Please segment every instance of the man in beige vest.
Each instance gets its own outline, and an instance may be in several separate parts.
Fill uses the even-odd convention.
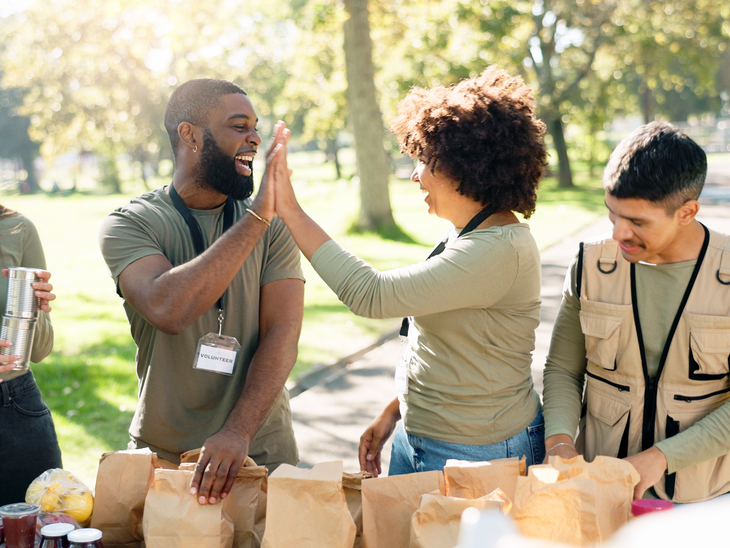
[[[707,168],[706,155],[696,143],[668,123],[652,123],[641,127],[620,143],[611,156],[604,175],[605,201],[613,227],[612,236],[584,243],[569,269],[544,374],[544,404],[547,456],[573,457],[580,453],[590,460],[599,454],[628,459],[642,477],[634,493],[638,499],[651,487],[660,498],[681,502],[703,501],[730,491],[730,369],[730,237],[708,229],[695,219]]]

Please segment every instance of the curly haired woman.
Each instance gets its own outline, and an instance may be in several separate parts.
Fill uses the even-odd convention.
[[[381,450],[402,416],[403,422],[394,435],[389,475],[442,469],[449,458],[479,461],[526,455],[528,465],[542,462],[544,453],[543,424],[540,400],[532,384],[531,359],[539,318],[541,275],[539,252],[527,224],[519,222],[515,212],[527,218],[534,212],[537,186],[547,162],[543,140],[545,125],[535,117],[532,93],[522,80],[492,66],[479,76],[449,87],[413,88],[401,103],[391,130],[398,136],[402,152],[418,160],[411,178],[424,191],[428,212],[454,224],[426,262],[380,273],[333,241],[299,206],[283,167],[276,178],[276,212],[289,228],[298,246],[325,282],[355,314],[375,318],[406,316],[407,348],[396,371],[396,385],[400,393],[370,425],[359,441],[360,467],[376,476],[381,472]]]

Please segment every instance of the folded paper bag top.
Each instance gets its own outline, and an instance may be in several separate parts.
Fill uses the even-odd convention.
[[[452,459],[447,460],[444,470],[444,476],[446,495],[468,499],[476,499],[492,493],[496,489],[501,489],[512,502],[514,496],[518,477],[526,475],[526,458],[519,459],[515,457],[488,461],[475,462]]]

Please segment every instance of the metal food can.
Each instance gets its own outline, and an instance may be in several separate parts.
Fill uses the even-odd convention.
[[[36,319],[38,315],[40,299],[35,296],[35,291],[30,283],[41,281],[41,278],[35,274],[40,268],[10,267],[8,270],[8,282],[7,301],[5,315],[21,318]]]
[[[36,326],[36,319],[15,318],[4,314],[0,330],[0,338],[12,342],[14,346],[8,347],[0,347],[0,355],[17,355],[22,357],[16,362],[16,366],[12,371],[27,371],[29,368],[31,354]]]

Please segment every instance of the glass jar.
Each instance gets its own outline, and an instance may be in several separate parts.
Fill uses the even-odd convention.
[[[56,523],[43,526],[41,529],[41,541],[40,548],[69,548],[68,534],[75,529],[74,525],[67,523]]]
[[[16,503],[0,507],[0,515],[3,521],[3,529],[7,548],[34,548],[35,540],[37,516],[41,508],[39,504],[20,503]]]
[[[102,540],[102,532],[98,529],[88,528],[71,531],[68,535],[69,544],[70,548],[103,548]]]

